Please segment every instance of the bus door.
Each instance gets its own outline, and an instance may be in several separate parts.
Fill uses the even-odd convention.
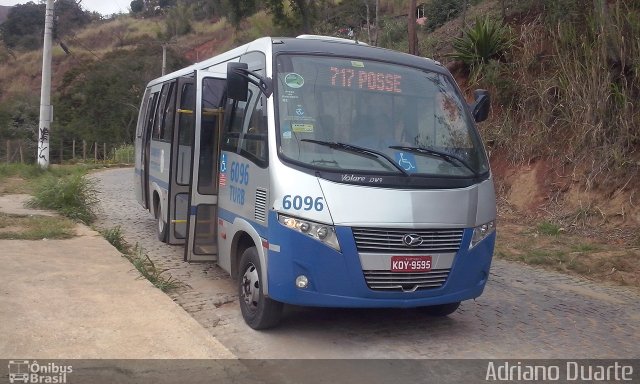
[[[144,119],[141,136],[140,167],[140,175],[141,197],[144,207],[149,209],[149,175],[150,153],[150,147],[151,135],[153,128],[155,119],[157,103],[159,92],[156,91],[147,96],[148,97],[145,104]]]
[[[185,250],[185,261],[217,261],[217,232],[218,176],[220,152],[220,139],[222,130],[223,110],[226,88],[226,79],[221,75],[203,71],[197,71],[197,89],[195,115],[194,148],[193,165],[191,179],[187,239]]]
[[[193,142],[195,123],[196,88],[195,81],[192,77],[182,77],[177,80],[176,104],[174,109],[176,112],[172,119],[174,124],[171,149],[171,162],[169,198],[168,244],[184,244],[187,231],[187,218],[189,209],[189,191],[193,150]]]

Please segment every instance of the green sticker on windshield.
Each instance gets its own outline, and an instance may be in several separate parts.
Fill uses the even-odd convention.
[[[351,61],[351,63],[352,67],[363,68],[365,67],[363,62],[359,61]]]
[[[300,133],[313,133],[314,129],[314,125],[312,124],[294,123],[293,122],[292,127],[293,132]]]
[[[285,84],[291,88],[301,88],[304,84],[304,78],[300,75],[296,73],[289,73],[284,77]]]

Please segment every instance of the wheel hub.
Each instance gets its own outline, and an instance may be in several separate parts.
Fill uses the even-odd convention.
[[[246,269],[242,279],[242,289],[241,296],[248,308],[254,311],[257,309],[259,298],[259,292],[260,288],[259,281],[259,277],[257,269],[254,264],[249,264]]]

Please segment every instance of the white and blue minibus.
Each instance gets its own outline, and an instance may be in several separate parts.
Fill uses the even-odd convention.
[[[296,38],[262,38],[150,82],[143,96],[136,132],[135,190],[138,201],[155,216],[159,240],[172,244],[183,244],[185,261],[214,261],[237,281],[241,312],[247,324],[257,330],[277,325],[284,304],[326,307],[426,307],[426,313],[445,316],[455,311],[461,302],[481,295],[487,281],[495,243],[496,197],[487,155],[475,124],[487,118],[490,103],[487,91],[475,90],[475,100],[468,104],[449,71],[436,61],[337,38],[307,35]]]

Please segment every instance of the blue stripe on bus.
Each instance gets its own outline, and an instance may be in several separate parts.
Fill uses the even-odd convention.
[[[256,231],[262,238],[267,239],[268,237],[268,231],[267,227],[250,220],[246,218],[226,210],[222,209],[218,207],[218,217],[228,222],[233,223],[236,217],[245,219],[249,223],[253,226]],[[156,183],[162,188],[168,189],[168,183],[164,182],[164,181],[150,175],[149,178]],[[197,215],[197,206],[191,206],[189,213],[192,217],[193,216]],[[140,174],[143,172],[139,169],[135,169],[135,174]]]
[[[257,223],[250,220],[245,217],[238,215],[234,213],[218,207],[218,217],[228,222],[233,223],[236,218],[240,218],[245,220],[252,225],[261,238],[266,239],[268,238],[268,231],[267,227]]]

